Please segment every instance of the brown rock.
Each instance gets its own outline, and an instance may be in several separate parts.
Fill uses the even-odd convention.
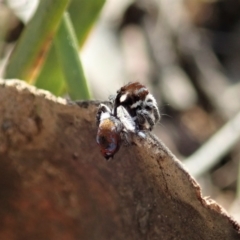
[[[32,239],[36,240],[41,239],[80,239],[89,240],[114,239],[118,240],[161,239],[165,240],[180,239],[186,240],[211,239],[215,240],[240,239],[239,225],[231,219],[225,211],[216,203],[212,200],[202,198],[199,186],[191,176],[186,172],[181,164],[162,143],[151,134],[144,141],[134,137],[134,145],[127,147],[122,146],[113,160],[107,162],[101,155],[95,141],[96,133],[95,117],[97,102],[90,102],[68,103],[64,100],[29,86],[22,81],[0,81],[0,211],[0,239]]]

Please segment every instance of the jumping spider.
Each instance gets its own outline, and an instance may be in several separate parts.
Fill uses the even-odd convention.
[[[105,158],[108,159],[114,156],[119,149],[122,141],[126,143],[130,143],[130,135],[134,133],[138,135],[143,138],[145,137],[144,131],[151,131],[154,125],[160,120],[160,116],[157,105],[156,101],[145,86],[137,82],[133,83],[130,83],[122,87],[117,93],[116,97],[111,97],[112,109],[104,104],[100,104],[97,112],[96,119],[98,130],[96,141],[100,147],[100,151]]]
[[[128,112],[135,122],[139,130],[147,130],[152,131],[153,127],[160,119],[160,115],[156,101],[152,94],[150,94],[147,88],[143,85],[138,82],[129,83],[121,88],[117,93],[116,97],[114,101],[114,112],[120,105],[125,107]]]

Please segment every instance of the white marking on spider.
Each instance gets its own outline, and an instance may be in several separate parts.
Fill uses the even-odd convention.
[[[110,118],[110,113],[108,112],[103,112],[101,115],[100,121],[101,119],[101,121],[106,119]]]
[[[130,116],[128,112],[124,107],[120,105],[121,106],[117,107],[117,116],[123,125],[126,130],[130,132],[135,132],[136,126],[134,121],[131,116]]]
[[[140,100],[131,105],[131,108],[136,108],[137,106],[141,106],[142,100]]]
[[[154,98],[152,94],[148,94],[146,97],[145,102],[151,102],[156,105],[157,105],[156,99]],[[149,101],[150,100],[152,101]]]
[[[139,137],[145,139],[146,138],[146,134],[144,132],[140,131],[136,134],[139,136]]]
[[[125,94],[120,97],[120,102],[123,102],[127,99],[128,95],[129,94]]]

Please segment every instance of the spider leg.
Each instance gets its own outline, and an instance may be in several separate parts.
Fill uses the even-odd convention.
[[[156,105],[151,102],[147,102],[146,106],[145,104],[145,108],[148,112],[149,110],[149,115],[153,114],[155,120],[154,121],[156,124],[160,119],[160,114],[158,109]]]
[[[137,111],[137,121],[139,125],[139,128],[141,129],[148,130],[149,128],[150,132],[155,124],[155,121],[153,120],[155,120],[152,114],[149,114],[149,111],[148,111],[144,109],[141,109]],[[147,125],[146,123],[147,121]]]
[[[116,98],[116,93],[115,95],[111,95],[108,97],[109,101],[113,104],[114,103]]]
[[[103,117],[107,118],[108,117],[111,115],[111,111],[109,107],[108,106],[104,104],[100,104],[97,111],[96,118],[96,123],[98,127],[102,118],[103,120]],[[107,116],[104,116],[103,114],[106,113],[105,115]]]
[[[121,122],[123,124],[124,128],[127,132],[136,132],[136,125],[133,119],[128,112],[124,107],[120,105],[121,106],[117,107],[116,111],[117,113],[117,117]]]
[[[152,94],[149,94],[146,99],[146,100],[143,105],[142,108],[147,110],[148,111],[150,112],[148,113],[153,113],[154,119],[155,119],[154,122],[157,123],[160,119],[161,117],[158,109],[156,100],[155,99]]]
[[[131,138],[130,134],[126,131],[125,130],[121,132],[120,135],[122,141],[125,146],[129,146],[131,143]]]
[[[155,123],[159,122],[161,117],[160,113],[157,107],[155,105],[153,108],[153,114],[155,118]]]

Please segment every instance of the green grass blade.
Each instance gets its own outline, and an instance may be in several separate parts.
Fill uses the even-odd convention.
[[[5,72],[5,78],[16,78],[23,79],[27,81],[31,81],[35,76],[40,68],[42,64],[44,56],[48,49],[51,43],[58,26],[61,20],[63,13],[67,6],[69,0],[63,0],[59,1],[51,0],[41,0],[35,14],[26,27],[21,36],[13,52]]]
[[[54,43],[53,43],[49,52],[43,65],[43,67],[39,75],[38,76],[34,85],[39,88],[47,90],[51,92],[57,96],[59,96],[63,94],[65,87],[65,79],[59,65],[60,64],[57,57],[56,52],[56,48],[54,47]]]
[[[104,4],[105,0],[72,0],[68,8],[70,15],[71,20],[75,30],[75,34],[77,37],[78,46],[82,46],[84,40],[86,39],[87,35],[91,28]],[[50,91],[56,95],[62,95],[66,89],[65,78],[60,67],[59,66],[59,62],[55,59],[57,59],[57,55],[54,46],[52,46],[50,52],[42,69],[42,70],[36,80],[35,84],[37,87],[45,89]],[[84,97],[79,98],[85,98]]]
[[[70,4],[69,3],[68,12],[70,13],[70,17],[72,21],[76,34],[78,41],[80,48],[83,44],[91,28],[91,27],[97,18],[99,14],[99,13],[103,6],[105,2],[105,0],[72,0]]]
[[[61,23],[54,42],[56,49],[56,51],[61,68],[65,77],[66,84],[68,92],[72,100],[83,99],[85,100],[90,99],[90,94],[88,89],[87,84],[83,71],[78,52],[78,45],[74,30],[70,19],[67,13],[65,13],[63,19]]]

